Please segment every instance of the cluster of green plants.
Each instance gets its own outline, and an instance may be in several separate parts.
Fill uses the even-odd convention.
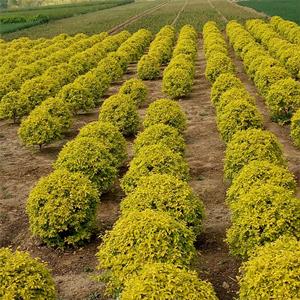
[[[27,204],[27,212],[29,217],[31,230],[33,234],[49,245],[63,247],[67,245],[78,245],[89,239],[94,232],[96,207],[99,202],[99,195],[109,189],[115,180],[118,172],[118,168],[122,165],[126,157],[126,142],[120,131],[127,133],[128,128],[121,122],[120,117],[125,122],[129,123],[131,110],[127,110],[129,103],[133,109],[134,117],[138,118],[137,111],[137,104],[143,103],[147,94],[147,90],[144,84],[138,79],[132,79],[124,83],[117,95],[111,97],[117,99],[120,107],[112,106],[109,115],[106,108],[106,117],[103,117],[102,106],[99,116],[99,121],[91,123],[82,128],[77,138],[67,143],[62,150],[53,166],[55,171],[45,178],[40,180],[36,186],[31,192]],[[58,117],[59,121],[66,126],[69,122],[62,107],[66,106],[71,115],[71,107],[66,100],[50,98],[43,102],[41,106],[36,108],[38,117],[38,108],[44,107],[53,115]],[[127,42],[127,59],[141,55],[141,51],[150,43],[149,31],[140,31]],[[37,135],[42,138],[48,133],[43,130],[37,133],[34,127],[32,139]],[[46,119],[47,127],[52,124],[49,119]],[[109,81],[113,81],[113,76],[108,73]],[[118,60],[118,67],[121,68],[121,60]],[[103,103],[110,103],[112,99],[108,99]],[[24,131],[21,125],[20,134]],[[128,60],[126,65],[132,61]]]
[[[204,49],[206,60],[206,64],[205,75],[212,85],[220,75],[224,73],[234,74],[235,70],[234,66],[229,56],[228,57],[228,52],[227,45],[223,38],[222,34],[218,28],[216,22],[210,21],[204,25],[203,29]]]
[[[80,111],[86,111],[99,105],[102,97],[112,82],[119,79],[126,70],[129,63],[132,62],[132,56],[141,55],[142,51],[149,43],[151,33],[145,30],[141,30],[125,41],[122,46],[130,45],[125,54],[120,46],[115,52],[110,52],[106,57],[99,61],[96,67],[92,68],[93,64],[89,65],[89,61],[85,61],[85,69],[91,69],[86,73],[77,77],[73,82],[65,85],[62,88],[56,95],[51,102],[60,102],[64,104],[60,109],[60,115],[53,109],[43,104],[49,100],[44,101],[31,112],[28,117],[23,120],[19,129],[19,135],[22,141],[26,145],[37,145],[41,146],[52,142],[62,137],[71,124],[72,115]],[[139,124],[135,101],[142,101],[145,97],[145,86],[137,80],[126,83],[127,87],[123,87],[122,97],[121,94],[111,97],[110,101],[105,101],[101,110],[99,119],[104,121],[115,122],[122,132],[126,134],[134,133],[137,129]],[[135,99],[125,93],[135,93]],[[119,115],[117,115],[116,106],[119,106]],[[67,123],[66,116],[68,114],[69,119]],[[122,100],[127,98],[127,102]],[[112,113],[115,117],[113,120]],[[61,111],[65,109],[64,113]]]
[[[49,246],[62,247],[80,245],[90,239],[94,232],[95,226],[96,211],[100,195],[109,190],[115,181],[119,170],[127,157],[126,141],[122,133],[127,135],[132,119],[131,112],[138,122],[137,104],[143,102],[147,94],[147,90],[143,82],[137,79],[131,79],[124,83],[119,93],[105,100],[100,111],[99,120],[88,124],[81,129],[77,137],[64,146],[53,165],[54,171],[46,177],[41,179],[32,190],[29,196],[26,207],[32,234],[40,239]],[[47,105],[52,114],[56,113],[62,122],[64,121],[63,106],[67,104],[61,100],[61,103],[54,98],[45,100],[41,106]],[[144,39],[137,38],[137,47],[131,42],[131,52],[139,51],[139,45]],[[119,106],[115,103],[109,114],[107,108],[113,99],[117,99]],[[104,119],[102,111],[103,106],[106,112]],[[129,105],[133,107],[133,112],[128,109]],[[32,132],[32,138],[39,134]],[[48,127],[52,124],[48,121]]]
[[[0,275],[0,295],[1,299],[48,299],[53,300],[57,299],[54,281],[46,264],[35,258],[32,258],[28,252],[21,251],[19,250],[13,251],[9,248],[0,248],[0,266],[1,270]]]
[[[13,71],[13,68],[25,61],[29,64],[36,59],[42,58],[54,53],[54,52],[72,45],[76,40],[80,39],[86,35],[80,34],[76,35],[72,37],[66,34],[60,34],[50,39],[42,38],[32,40],[27,37],[18,38],[11,41],[10,42],[2,40],[3,41],[0,45],[0,50],[1,56],[0,60],[1,64],[0,70],[1,74],[7,72]],[[65,45],[66,40],[70,42],[70,45]],[[32,58],[30,55],[27,58],[25,54],[32,54]],[[40,53],[35,51],[40,50]]]
[[[192,90],[193,83],[194,79],[195,67],[195,61],[197,53],[197,33],[195,29],[190,25],[186,25],[181,28],[177,42],[177,43],[174,49],[172,58],[169,64],[166,68],[163,73],[163,83],[162,88],[163,92],[173,99],[183,97],[188,95]]]
[[[192,300],[218,300],[211,284],[205,281],[200,281],[196,272],[175,265],[170,263],[154,263],[145,265],[139,274],[134,276],[129,280],[125,282],[125,286],[120,298],[121,300],[144,299],[148,299],[155,298],[163,300],[189,299]]]
[[[299,298],[300,293],[299,289],[300,245],[299,239],[287,236],[284,236],[271,243],[268,243],[264,246],[258,248],[249,261],[243,263],[241,270],[242,276],[239,281],[240,284],[239,299],[243,300],[254,299],[295,299]]]
[[[290,43],[300,44],[300,26],[296,23],[288,20],[284,20],[284,19],[278,16],[272,16],[270,20],[270,24],[274,29],[276,31],[282,36],[287,39]]]
[[[227,34],[234,49],[244,62],[245,70],[249,76],[254,82],[259,91],[264,97],[271,114],[273,120],[280,123],[288,123],[292,121],[291,130],[291,136],[296,146],[299,145],[300,136],[296,133],[299,132],[299,124],[297,121],[297,117],[293,118],[300,109],[300,83],[293,78],[290,69],[285,69],[283,64],[293,58],[293,54],[300,52],[295,49],[291,50],[286,45],[287,41],[280,38],[279,34],[274,31],[271,26],[260,20],[249,20],[246,24],[248,31],[241,25],[235,21],[229,22],[226,29]],[[296,59],[298,65],[300,60]],[[252,36],[249,32],[250,31],[255,37]],[[292,45],[299,48],[300,46]]]
[[[99,268],[103,271],[98,280],[107,281],[107,292],[121,299],[149,299],[156,296],[162,299],[178,299],[178,296],[190,299],[217,299],[212,287],[209,283],[199,280],[195,272],[187,270],[195,253],[194,242],[196,237],[202,230],[202,221],[204,214],[203,202],[197,197],[188,184],[189,172],[188,166],[183,157],[184,143],[182,132],[185,126],[186,119],[177,102],[167,99],[159,99],[150,105],[146,113],[144,124],[146,129],[138,134],[133,146],[134,150],[134,157],[130,164],[129,169],[120,182],[126,196],[121,203],[121,216],[111,231],[106,232],[97,254],[99,261]]]
[[[18,16],[0,17],[0,24],[10,24],[19,23],[34,22],[38,22],[38,24],[40,24],[48,22],[50,20],[48,16],[37,14],[39,15],[29,16],[31,17],[19,16]]]
[[[255,101],[247,91],[240,80],[236,76],[234,73],[234,68],[229,70],[225,65],[232,65],[232,63],[228,53],[227,45],[222,35],[215,22],[210,21],[204,25],[203,31],[205,56],[207,61],[207,66],[206,70],[207,79],[213,83],[211,91],[211,100],[216,109],[217,117],[217,126],[223,140],[228,144],[236,132],[252,128],[262,128],[263,124],[262,118],[255,105]],[[213,59],[218,56],[223,57],[222,61],[226,64],[219,64],[218,60]]]
[[[115,48],[119,43],[116,37],[114,41],[104,33],[95,38],[94,36],[90,38],[81,38],[78,42],[72,43],[70,47],[57,51],[47,57],[27,65],[24,64],[18,67],[12,72],[8,74],[3,74],[3,81],[1,81],[0,92],[1,101],[0,104],[0,114],[1,118],[8,118],[19,119],[26,115],[39,104],[48,97],[54,96],[64,84],[74,80],[79,74],[80,58],[83,54],[90,55],[85,57],[89,57],[95,50],[97,54],[97,49],[107,46],[107,42],[111,40],[109,44],[116,43]],[[17,96],[17,101],[11,101],[11,92]]]
[[[281,37],[279,33],[276,32],[270,24],[265,22],[261,20],[253,19],[255,20],[248,20],[246,23],[246,29],[253,35],[257,42],[261,43],[262,45],[266,47],[272,56],[280,62],[289,72],[294,78],[300,78],[300,64],[299,60],[300,56],[299,53],[300,49],[300,45],[291,43],[285,39]]]
[[[50,68],[64,64],[67,64],[73,56],[79,55],[79,53],[92,49],[93,46],[99,45],[104,39],[108,37],[107,33],[102,33],[88,37],[84,34],[79,34],[72,38],[62,34],[49,43],[49,39],[44,42],[39,43],[34,47],[30,48],[26,47],[21,47],[15,51],[13,47],[4,57],[1,68],[1,75],[0,98],[2,99],[5,95],[11,91],[16,91],[21,89],[23,83],[29,80],[42,75]],[[15,44],[19,45],[21,43],[13,43],[12,47]],[[25,39],[24,43],[28,44]]]
[[[160,69],[161,65],[168,63],[171,58],[172,54],[172,50],[174,45],[175,39],[175,31],[173,27],[169,25],[166,25],[156,34],[155,39],[151,42],[148,53],[143,56],[138,63],[137,69],[138,77],[144,80],[150,80],[157,79],[160,75]]]
[[[277,265],[278,276],[275,289],[268,289],[263,285],[269,280],[264,280],[264,272],[258,263],[266,259],[257,250],[285,236],[300,239],[300,201],[295,197],[296,185],[294,176],[288,171],[281,147],[275,135],[262,129],[263,125],[262,118],[255,106],[255,101],[249,94],[241,82],[233,73],[222,73],[215,79],[211,92],[211,99],[216,109],[218,128],[224,141],[227,142],[225,156],[224,169],[225,178],[231,180],[232,184],[227,193],[226,200],[231,212],[231,226],[227,231],[226,238],[231,254],[250,261],[245,263],[252,266],[245,272],[244,265],[239,279],[240,287],[240,299],[249,299],[249,295],[258,299],[272,299],[275,294],[278,299],[286,296],[292,299],[297,298],[298,291],[282,288],[285,279],[280,278],[282,270],[287,267],[281,265]],[[214,40],[220,40],[219,44],[204,40],[207,61],[217,52],[226,53],[226,44],[215,24],[211,23],[204,27],[205,32],[204,37],[209,37],[209,31],[214,33]],[[254,43],[249,43],[249,39],[245,38],[238,31],[231,34],[229,42],[236,41],[233,45],[239,55],[247,55]],[[256,261],[251,255],[259,257]]]
[[[99,202],[100,195],[108,190],[114,182],[117,176],[118,170],[126,157],[126,144],[124,138],[117,128],[111,123],[98,121],[87,125],[82,128],[78,136],[64,146],[53,165],[55,170],[49,175],[40,179],[30,193],[26,207],[32,234],[40,239],[49,246],[62,247],[79,245],[90,239],[95,229],[95,223],[96,209]]]

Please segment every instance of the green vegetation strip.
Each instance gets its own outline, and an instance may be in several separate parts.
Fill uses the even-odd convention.
[[[245,1],[239,1],[239,5],[247,6],[257,10],[258,11],[263,12],[271,16],[276,15],[278,15],[286,19],[297,22],[299,25],[300,23],[300,13],[299,15],[300,7],[300,1],[298,0],[247,0]]]

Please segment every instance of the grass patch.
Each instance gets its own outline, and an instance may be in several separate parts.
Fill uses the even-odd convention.
[[[277,15],[282,17],[282,18],[290,20],[296,22],[300,25],[300,1],[298,0],[244,0],[246,1],[242,1],[238,2],[239,5],[246,6],[253,8],[258,11],[263,12],[271,16]]]
[[[18,30],[31,27],[52,21],[71,17],[111,8],[122,5],[128,4],[133,2],[135,0],[106,0],[100,1],[101,0],[93,2],[64,5],[57,5],[49,6],[42,8],[30,8],[24,9],[6,10],[0,13],[0,34],[13,32]],[[32,20],[36,18],[38,20]],[[19,21],[23,19],[25,21]]]

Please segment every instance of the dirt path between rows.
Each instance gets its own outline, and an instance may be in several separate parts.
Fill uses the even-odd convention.
[[[189,1],[190,0],[186,0],[183,5],[182,7],[176,16],[171,24],[173,26],[175,26],[176,23],[179,18],[184,11]]]
[[[196,76],[192,93],[187,98],[180,101],[181,105],[188,115],[189,122],[187,131],[185,135],[187,147],[186,157],[191,169],[191,173],[192,179],[190,183],[194,190],[204,202],[206,211],[206,217],[204,223],[204,231],[196,244],[199,254],[194,266],[199,271],[201,279],[206,279],[213,284],[218,296],[222,300],[226,300],[233,299],[237,290],[236,276],[239,265],[239,261],[229,255],[228,247],[224,241],[226,230],[230,225],[230,220],[229,211],[225,203],[225,193],[228,185],[223,181],[223,161],[225,148],[225,144],[221,141],[217,130],[215,118],[215,111],[210,100],[210,92],[211,86],[204,76],[205,66],[205,61],[202,38],[199,43],[199,49],[196,64]]]
[[[283,147],[284,154],[288,162],[288,166],[290,170],[296,177],[298,189],[297,192],[297,196],[300,197],[300,149],[298,149],[294,146],[290,137],[290,128],[288,125],[282,126],[272,121],[267,106],[265,105],[263,97],[259,95],[258,91],[253,82],[247,75],[244,70],[243,63],[235,54],[233,49],[231,47],[230,51],[230,55],[237,69],[237,75],[241,80],[251,95],[257,99],[256,104],[264,119],[264,128],[274,133],[278,138]]]
[[[208,4],[212,7],[211,8],[215,10],[223,20],[225,23],[225,24],[229,21],[223,14],[220,10],[216,8],[216,6],[210,1],[212,0],[207,0]]]

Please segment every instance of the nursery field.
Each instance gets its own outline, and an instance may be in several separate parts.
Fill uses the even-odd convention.
[[[135,3],[52,22],[6,35],[0,42],[0,280],[0,299],[21,299],[131,300],[146,299],[168,300],[299,299],[300,246],[300,26],[279,17],[267,19],[261,14],[228,1],[215,0],[163,1],[135,2]]]

